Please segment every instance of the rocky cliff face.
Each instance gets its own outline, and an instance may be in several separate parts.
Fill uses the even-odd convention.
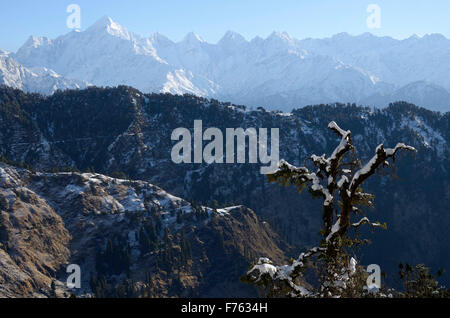
[[[217,200],[220,206],[242,204],[249,207],[287,241],[299,247],[304,247],[314,243],[321,221],[319,216],[320,202],[312,200],[307,194],[299,195],[295,190],[267,183],[265,176],[259,173],[260,164],[173,164],[170,154],[173,144],[170,135],[177,126],[192,129],[195,119],[202,119],[204,128],[217,127],[223,131],[227,128],[280,128],[280,157],[296,165],[303,165],[311,154],[330,153],[339,140],[325,128],[333,119],[342,127],[351,131],[358,156],[365,160],[372,156],[376,146],[381,143],[391,148],[398,142],[404,142],[418,149],[417,157],[405,156],[399,158],[395,170],[386,170],[366,184],[367,190],[376,194],[375,207],[372,218],[388,223],[388,231],[369,235],[373,243],[365,253],[363,262],[380,264],[385,271],[393,273],[398,261],[424,262],[430,265],[450,268],[450,251],[445,243],[447,230],[450,220],[447,213],[449,201],[450,115],[436,113],[405,103],[396,103],[381,111],[352,105],[318,105],[295,110],[291,113],[268,112],[263,109],[249,111],[245,107],[187,95],[181,96],[166,94],[144,94],[127,86],[111,89],[90,88],[86,90],[61,92],[46,98],[9,89],[0,90],[0,119],[6,124],[0,126],[0,148],[5,158],[48,170],[69,166],[111,175],[126,175],[130,178],[149,181],[176,195],[210,206]]]
[[[0,172],[0,295],[10,297],[19,296],[43,296],[51,284],[52,279],[59,269],[61,265],[68,262],[70,255],[69,244],[71,237],[62,219],[49,204],[46,200],[28,188],[22,178],[24,172],[5,165],[0,165]]]
[[[99,174],[81,173],[39,173],[0,164],[0,255],[0,297],[66,296],[72,293],[102,297],[217,296],[257,296],[255,289],[240,284],[239,277],[244,274],[251,259],[262,254],[281,260],[285,260],[284,251],[287,247],[268,225],[257,218],[254,212],[242,206],[219,209],[213,209],[188,203],[147,182],[116,179]],[[67,264],[80,265],[82,282],[80,290],[70,290],[65,287]]]

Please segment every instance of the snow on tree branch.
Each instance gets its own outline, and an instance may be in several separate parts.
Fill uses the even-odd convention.
[[[412,147],[399,142],[394,148],[385,149],[383,143],[376,147],[375,155],[361,168],[358,160],[351,156],[346,157],[347,152],[354,150],[350,131],[341,128],[333,121],[329,123],[328,128],[338,135],[341,140],[328,159],[325,154],[320,156],[313,154],[310,159],[316,169],[314,173],[306,167],[296,167],[283,160],[279,162],[278,167],[274,173],[268,175],[269,181],[275,181],[281,184],[297,186],[299,192],[308,186],[311,194],[321,197],[323,201],[322,212],[323,227],[320,232],[322,237],[320,245],[303,253],[289,265],[275,266],[267,258],[260,258],[257,264],[248,271],[247,276],[248,281],[268,287],[273,294],[279,295],[309,297],[314,296],[332,297],[342,295],[351,286],[356,265],[356,260],[349,258],[346,249],[355,242],[348,235],[348,227],[357,228],[365,223],[375,227],[386,227],[378,222],[372,223],[364,214],[360,207],[373,205],[374,195],[364,192],[361,186],[365,180],[375,173],[379,167],[389,165],[387,160],[391,157],[394,162],[396,154],[400,150],[417,151]],[[321,263],[320,285],[317,290],[304,283],[304,273],[311,265],[316,266],[316,262]],[[359,214],[363,216],[358,222],[352,223],[350,218]],[[313,262],[307,262],[308,258],[316,254]],[[351,161],[344,162],[344,158]]]
[[[321,156],[313,155],[310,158],[314,164],[314,165],[319,167],[317,173],[310,172],[306,167],[297,167],[290,164],[284,160],[281,160],[278,165],[278,169],[273,173],[269,180],[293,184],[297,186],[300,190],[304,188],[309,181],[311,184],[310,188],[311,192],[321,195],[324,199],[323,206],[330,206],[334,198],[333,193],[336,187],[337,169],[342,158],[349,150],[354,149],[350,137],[352,133],[348,130],[346,131],[342,129],[333,121],[327,127],[342,137],[339,144],[334,150],[330,157],[327,159],[325,154]],[[322,185],[319,178],[325,179],[327,183],[326,187]]]
[[[359,204],[372,206],[373,195],[362,192],[359,188],[368,177],[375,173],[379,166],[388,164],[387,159],[392,158],[394,161],[396,153],[400,150],[416,151],[414,147],[408,146],[403,143],[398,143],[395,148],[391,148],[385,149],[382,143],[376,149],[376,153],[368,163],[351,176],[351,169],[342,169],[341,164],[342,159],[347,152],[354,149],[351,138],[351,132],[348,130],[344,130],[337,125],[335,121],[329,123],[328,128],[335,132],[341,139],[340,143],[334,150],[328,159],[325,154],[321,156],[313,154],[310,158],[314,165],[318,168],[317,172],[310,172],[308,168],[304,167],[297,167],[290,164],[283,160],[279,161],[278,168],[273,174],[269,176],[269,181],[276,181],[287,185],[292,184],[298,187],[299,191],[309,185],[310,192],[323,198],[323,207],[327,209],[324,213],[325,228],[328,236],[332,227],[332,212],[335,196],[334,192],[338,190],[345,207],[340,220],[340,228],[344,228],[349,225],[349,217],[352,210],[351,206]]]
[[[269,175],[269,180],[274,181],[276,180],[281,183],[290,184],[296,185],[299,189],[303,189],[303,188],[307,183],[311,183],[310,189],[312,192],[322,196],[325,199],[324,204],[329,204],[333,199],[328,190],[322,186],[319,178],[317,174],[309,171],[306,167],[297,167],[290,164],[283,160],[281,160],[278,165],[277,170],[273,174]]]
[[[350,184],[349,189],[351,193],[355,193],[356,189],[371,175],[375,173],[376,169],[382,164],[386,163],[386,159],[391,158],[395,161],[395,156],[398,150],[402,150],[400,149],[417,152],[417,150],[413,147],[406,145],[403,143],[398,143],[395,148],[391,149],[392,148],[384,149],[384,144],[380,144],[376,149],[376,153],[368,163],[363,167],[355,173]]]
[[[272,282],[280,285],[285,284],[285,287],[290,289],[291,296],[300,296],[305,297],[312,296],[312,292],[298,282],[297,283],[297,278],[302,276],[301,272],[305,267],[308,258],[320,252],[325,251],[325,248],[315,247],[302,254],[290,265],[276,266],[267,258],[260,258],[257,263],[247,273],[247,277],[256,284],[261,283],[266,279],[270,277]]]
[[[335,223],[332,227],[330,232],[326,238],[326,242],[328,243],[333,236],[340,231],[340,221],[341,217],[339,215]]]
[[[367,223],[372,226],[375,227],[383,227],[383,225],[378,222],[372,223],[366,216],[359,221],[350,225],[353,227],[358,227],[362,225]]]
[[[333,121],[328,124],[328,128],[332,130],[338,134],[339,136],[344,137],[344,135],[349,131],[346,131],[340,128],[335,121]]]

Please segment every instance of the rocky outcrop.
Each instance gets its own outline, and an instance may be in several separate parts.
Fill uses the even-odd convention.
[[[61,266],[68,262],[71,254],[69,244],[71,237],[62,219],[48,203],[47,201],[28,188],[21,179],[20,171],[4,165],[0,165],[0,295],[9,297],[18,296],[42,296],[48,294],[51,283]]]
[[[298,166],[303,166],[311,154],[330,154],[338,140],[334,134],[325,129],[330,121],[336,121],[341,127],[351,130],[357,156],[366,162],[380,143],[393,148],[398,141],[414,146],[418,151],[417,156],[399,156],[395,165],[398,169],[387,169],[366,183],[367,191],[376,194],[372,218],[388,224],[388,231],[366,235],[373,241],[364,254],[363,263],[377,263],[387,272],[396,275],[397,262],[424,263],[435,268],[440,267],[450,268],[450,254],[445,235],[450,219],[447,212],[449,203],[450,113],[440,114],[403,102],[395,103],[382,110],[339,104],[310,106],[295,110],[290,113],[270,112],[260,109],[251,111],[242,106],[187,95],[181,96],[166,94],[144,94],[132,88],[123,86],[115,88],[90,88],[86,90],[60,92],[48,97],[36,96],[5,88],[0,91],[0,152],[6,159],[31,165],[42,171],[66,170],[65,165],[84,171],[96,171],[104,174],[148,181],[165,189],[175,195],[211,206],[215,199],[221,206],[242,204],[250,208],[289,243],[303,249],[318,241],[317,231],[320,227],[320,202],[311,199],[307,193],[300,195],[293,189],[267,183],[266,177],[260,174],[260,164],[176,164],[172,162],[170,154],[174,142],[170,139],[173,129],[180,127],[193,128],[194,120],[201,119],[204,127],[217,127],[223,131],[227,128],[280,128],[280,157]],[[421,233],[420,244],[411,239]]]
[[[98,174],[86,173],[38,173],[0,163],[0,297],[36,297],[67,296],[74,293],[80,296],[114,297],[199,296],[256,296],[256,290],[241,284],[239,280],[254,257],[264,255],[282,261],[287,246],[270,228],[268,224],[259,220],[253,211],[243,206],[221,209],[213,209],[193,204],[171,195],[158,187],[146,182],[117,179]],[[80,265],[82,282],[80,290],[69,290],[66,285],[66,269],[68,264]]]

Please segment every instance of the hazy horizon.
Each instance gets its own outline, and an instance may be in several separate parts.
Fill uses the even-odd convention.
[[[329,36],[321,37],[311,37],[297,38],[291,35],[289,32],[280,30],[274,30],[266,36],[258,35],[251,38],[247,38],[239,32],[234,30],[228,30],[216,41],[212,42],[205,40],[201,34],[188,30],[183,38],[175,40],[160,31],[156,31],[149,35],[144,36],[122,24],[113,17],[105,15],[98,19],[93,23],[85,28],[86,29],[76,30],[80,32],[85,32],[92,26],[103,19],[110,18],[111,20],[135,35],[141,36],[144,38],[148,38],[155,34],[159,34],[167,38],[174,43],[182,42],[189,34],[194,34],[200,37],[200,39],[209,44],[217,44],[230,32],[240,35],[248,42],[254,41],[256,39],[261,39],[266,40],[276,33],[289,35],[292,38],[299,41],[310,39],[330,39],[342,35],[347,35],[353,37],[359,37],[369,35],[379,38],[388,38],[400,41],[406,40],[414,37],[423,38],[428,36],[437,35],[442,36],[447,39],[450,39],[450,38],[441,33],[428,33],[420,35],[415,33],[403,38],[398,38],[387,35],[378,35],[372,32],[368,31],[362,33],[354,34],[345,31],[336,33]],[[53,37],[42,34],[30,34],[18,48],[13,51],[4,49],[0,46],[0,50],[3,50],[7,52],[16,52],[30,37],[39,37],[48,38],[52,40],[75,31],[71,30]]]
[[[66,22],[71,13],[66,11],[70,4],[78,5],[81,10],[80,30],[85,30],[101,17],[107,16],[134,33],[147,37],[155,33],[161,33],[175,42],[181,41],[187,33],[193,32],[199,35],[208,43],[217,43],[229,29],[240,34],[248,41],[258,36],[266,39],[274,30],[285,32],[297,39],[318,38],[327,38],[343,32],[353,35],[360,35],[368,32],[376,36],[387,36],[399,40],[406,39],[414,35],[421,36],[426,34],[439,33],[450,39],[450,22],[445,14],[450,11],[450,2],[441,0],[434,2],[432,7],[420,1],[362,1],[350,0],[343,3],[327,0],[316,2],[286,0],[281,3],[276,3],[269,1],[238,1],[216,2],[201,0],[193,2],[184,2],[176,0],[163,2],[133,0],[126,5],[102,0],[91,2],[85,0],[77,1],[59,1],[57,3],[47,0],[36,3],[21,0],[6,4],[4,2],[0,14],[0,49],[14,52],[32,35],[53,38],[70,32]],[[375,27],[368,25],[366,20],[374,13],[372,5],[376,5],[379,9],[380,25]]]

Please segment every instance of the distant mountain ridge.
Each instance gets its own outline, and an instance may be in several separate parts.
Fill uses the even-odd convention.
[[[401,100],[417,104],[432,110],[450,111],[450,40],[439,34],[435,34],[399,40],[388,37],[377,37],[367,33],[357,36],[341,33],[329,38],[298,40],[283,32],[274,32],[265,39],[258,37],[248,41],[238,33],[230,31],[216,44],[207,43],[191,31],[181,42],[174,42],[163,35],[156,33],[146,38],[129,31],[108,17],[103,17],[83,32],[72,32],[54,39],[33,36],[15,53],[9,55],[26,68],[44,67],[66,78],[102,86],[130,85],[144,92],[167,92],[175,94],[188,93],[250,106],[258,106],[289,111],[293,108],[312,104],[342,102],[358,103],[372,106],[385,107],[390,102]],[[39,87],[30,86],[27,91],[41,91]]]
[[[0,84],[2,84],[29,92],[36,92],[48,95],[59,89],[68,89],[85,88],[89,85],[86,82],[74,80],[70,80],[61,76],[53,71],[44,67],[35,67],[27,68],[18,63],[11,55],[0,50]]]
[[[44,97],[9,88],[0,88],[0,156],[51,172],[69,166],[113,176],[120,173],[134,180],[142,180],[158,186],[172,194],[213,208],[215,200],[222,206],[244,205],[251,209],[289,244],[304,248],[316,242],[317,230],[320,226],[320,201],[311,199],[307,193],[300,194],[294,189],[267,183],[267,177],[260,174],[260,164],[175,164],[171,159],[171,150],[174,144],[170,137],[175,128],[182,127],[192,129],[194,120],[202,119],[203,127],[217,127],[223,131],[229,127],[280,128],[280,157],[296,165],[308,164],[311,154],[330,154],[340,140],[326,127],[332,119],[345,129],[351,130],[356,154],[365,164],[381,142],[391,148],[400,141],[419,149],[415,156],[399,156],[394,165],[396,169],[387,168],[366,183],[364,188],[375,194],[375,211],[365,211],[374,221],[387,222],[388,230],[376,233],[365,233],[374,243],[366,248],[361,262],[367,264],[378,263],[393,281],[396,275],[398,262],[424,263],[436,269],[440,267],[450,268],[450,249],[446,243],[450,217],[447,211],[450,204],[450,112],[442,114],[402,102],[392,104],[384,109],[372,109],[349,104],[318,105],[300,108],[288,113],[270,112],[263,109],[250,110],[245,107],[190,95],[146,94],[130,87],[122,86],[115,88],[90,88],[83,90],[69,90]],[[448,285],[449,276],[443,276]],[[49,200],[55,196],[47,195]]]

